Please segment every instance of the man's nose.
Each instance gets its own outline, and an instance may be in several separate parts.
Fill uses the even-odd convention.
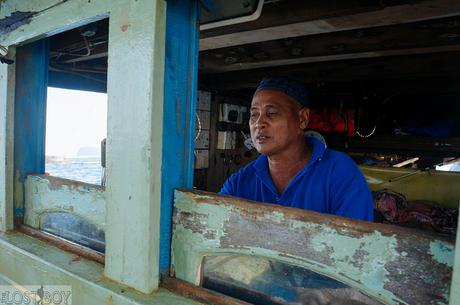
[[[266,118],[264,115],[260,115],[255,123],[255,127],[259,129],[263,129],[263,128],[267,127]]]

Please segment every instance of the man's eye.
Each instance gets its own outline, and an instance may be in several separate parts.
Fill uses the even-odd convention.
[[[257,113],[251,113],[250,116],[252,118],[256,117],[257,115]]]
[[[274,116],[275,116],[279,113],[275,112],[268,112],[267,115],[271,117]]]

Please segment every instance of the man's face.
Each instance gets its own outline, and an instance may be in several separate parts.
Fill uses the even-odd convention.
[[[286,151],[298,145],[300,141],[304,141],[303,134],[308,122],[308,115],[309,113],[307,108],[303,108],[293,99],[284,93],[274,90],[263,90],[256,93],[253,98],[251,105],[249,126],[253,143],[258,152],[268,156],[272,156]]]

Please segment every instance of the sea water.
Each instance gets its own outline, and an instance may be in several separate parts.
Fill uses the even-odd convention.
[[[96,157],[77,157],[73,158],[67,158],[61,161],[50,161],[45,164],[45,172],[52,176],[68,179],[79,181],[87,183],[100,185],[102,180],[103,168],[101,167],[100,158]]]

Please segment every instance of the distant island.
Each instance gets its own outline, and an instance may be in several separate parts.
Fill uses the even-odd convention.
[[[88,146],[86,147],[80,147],[77,152],[77,157],[91,157],[100,156],[101,151],[100,147],[92,147]]]

